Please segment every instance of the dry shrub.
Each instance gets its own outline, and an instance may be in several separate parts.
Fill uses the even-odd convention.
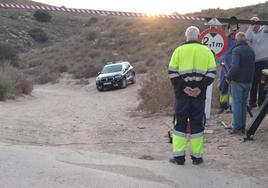
[[[35,29],[31,29],[29,32],[29,35],[37,42],[44,43],[48,41],[48,36],[45,31],[40,28],[33,28]]]
[[[144,81],[140,90],[139,91],[139,96],[140,100],[139,107],[142,110],[153,113],[160,112],[165,109],[171,107],[173,103],[173,89],[170,82],[167,72],[167,68],[163,66],[159,66],[161,67],[154,67],[149,73],[149,78],[145,80]]]
[[[86,38],[87,40],[92,41],[96,39],[97,38],[97,34],[96,31],[95,31],[92,30],[88,32]]]
[[[66,65],[61,64],[56,67],[57,72],[62,73],[69,71],[68,70],[68,66]]]
[[[147,73],[148,69],[148,68],[145,63],[141,62],[139,63],[135,63],[135,65],[133,65],[135,69],[135,72],[138,73]]]
[[[6,63],[1,66],[0,67],[0,100],[4,100],[8,98],[13,98],[17,95],[25,94],[29,94],[31,93],[33,88],[33,84],[31,80],[24,74],[17,69],[13,67],[7,63]]]
[[[219,99],[220,93],[219,91],[220,77],[221,68],[219,64],[217,64],[217,72],[215,80],[213,84],[213,87],[212,92],[213,92],[211,105],[212,111],[213,114],[218,107],[219,109]]]
[[[6,74],[4,70],[0,69],[0,101],[3,100],[5,100],[6,99],[8,94],[11,90],[11,85],[14,83],[10,82],[12,81],[8,79]]]
[[[28,95],[32,92],[33,88],[33,84],[32,80],[29,79],[26,75],[22,74],[19,80],[17,80],[17,82],[15,86],[16,90],[18,94],[24,94]]]
[[[60,77],[60,73],[51,72],[47,71],[48,72],[43,72],[36,78],[36,82],[39,84],[45,84],[50,82],[52,83],[56,83],[57,79]]]
[[[99,67],[98,69],[95,65],[87,64],[85,65],[81,65],[80,67],[80,65],[76,67],[75,68],[72,72],[71,70],[70,73],[72,73],[74,78],[77,79],[93,77],[97,76],[97,75],[99,71]]]
[[[89,53],[89,57],[92,59],[97,58],[101,56],[102,52],[97,50],[91,49]]]
[[[91,17],[86,24],[87,27],[89,27],[95,24],[96,22],[97,24],[98,18],[96,17]]]
[[[173,88],[167,73],[167,69],[166,67],[157,65],[159,66],[155,66],[148,74],[150,76],[142,83],[142,87],[139,91],[139,97],[140,101],[139,105],[139,109],[149,112],[154,113],[160,112],[166,109],[172,109],[173,105],[173,101],[174,97]],[[218,67],[217,73],[218,73],[214,83],[213,84],[212,107],[211,105],[212,111],[213,114],[218,107],[219,105],[219,91],[218,87],[219,83],[219,72],[220,67]]]
[[[50,16],[49,12],[44,10],[37,10],[33,15],[35,19],[39,22],[49,22],[51,20],[52,16]]]
[[[16,66],[17,68],[18,64],[18,57],[16,49],[8,44],[0,43],[0,59],[1,63],[0,64],[2,64],[8,61],[12,66]]]
[[[89,80],[85,79],[81,79],[77,81],[76,84],[79,85],[88,85],[90,83]]]

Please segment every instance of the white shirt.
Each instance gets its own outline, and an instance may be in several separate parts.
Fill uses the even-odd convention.
[[[256,55],[256,62],[268,60],[268,30],[267,26],[260,26],[258,32],[253,31],[253,27],[251,24],[245,33],[248,40],[249,40],[249,44],[253,49]]]

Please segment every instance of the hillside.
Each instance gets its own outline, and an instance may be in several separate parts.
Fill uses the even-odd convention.
[[[57,42],[65,40],[74,35],[79,35],[91,17],[88,15],[70,14],[50,12],[53,18],[50,23],[40,23],[34,20],[33,15],[34,11],[30,11],[1,9],[0,16],[1,25],[0,36],[1,41],[6,41],[14,46],[22,52],[26,52],[31,49],[39,47],[40,48],[50,46]],[[154,20],[152,24],[150,19],[145,23],[147,27],[138,23],[137,25],[137,19],[129,18],[126,23],[125,18],[115,17],[104,18],[102,17],[98,17],[99,21],[92,27],[98,27],[108,32],[117,32],[111,26],[110,22],[121,25],[125,23],[128,24],[124,28],[120,28],[122,33],[127,33],[135,27],[140,32],[135,34],[143,33],[143,30],[153,32],[150,39],[153,40],[159,40],[157,37],[168,43],[168,45],[174,46],[174,40],[170,40],[165,36],[169,32],[168,36],[174,39],[178,39],[177,37],[185,27],[181,26],[181,21],[174,21],[176,22],[161,20]],[[246,19],[253,15],[257,14],[263,19],[268,19],[268,12],[266,11],[268,7],[267,1],[266,3],[253,6],[231,9],[227,10],[215,9],[204,10],[200,12],[191,14],[192,15],[201,16],[211,16],[230,17],[232,14],[240,18]],[[38,44],[28,35],[28,31],[34,28],[42,28],[49,36],[49,42],[43,45]],[[0,2],[12,2],[38,4],[38,3],[27,0],[0,0]],[[141,34],[140,40],[144,41]],[[155,32],[158,32],[157,36],[154,36]],[[162,27],[168,28],[165,31]],[[194,23],[187,22],[187,24],[192,24]],[[170,27],[170,25],[174,25],[174,27]],[[126,41],[129,39],[122,39]]]
[[[82,26],[82,24],[86,22],[86,17],[82,17],[74,14],[57,14],[51,12],[50,14],[52,17],[51,21],[47,23],[42,23],[35,20],[33,16],[34,11],[28,10],[1,9],[0,14],[0,20],[1,24],[0,29],[0,42],[8,43],[15,47],[19,52],[27,52],[32,49],[45,47],[50,46],[57,42],[65,40],[71,36],[75,35],[80,34],[80,29]],[[29,35],[29,31],[35,28],[40,28],[46,32],[49,38],[48,42],[44,44],[40,44],[32,39]],[[0,0],[0,2],[17,2],[25,4],[31,4],[40,5],[40,3],[31,2],[26,0],[14,1]]]
[[[248,19],[254,15],[257,15],[260,19],[265,20],[267,20],[268,18],[268,1],[264,2],[266,3],[257,4],[257,5],[248,6],[237,8],[232,8],[227,10],[219,9],[214,9],[202,10],[202,11],[197,13],[193,13],[192,15],[201,16],[214,16],[228,18],[232,16],[235,16],[240,19]]]
[[[180,39],[183,34],[183,29],[187,23],[172,21],[158,20],[154,20],[142,18],[136,19],[131,18],[103,17],[90,17],[88,21],[90,24],[82,29],[82,34],[74,36],[62,42],[59,42],[49,47],[38,50],[32,50],[30,53],[22,54],[21,59],[25,68],[31,68],[31,70],[41,67],[42,71],[46,66],[51,70],[56,70],[64,66],[70,73],[74,73],[78,78],[94,76],[98,72],[95,68],[99,69],[101,65],[108,61],[121,60],[128,60],[134,63],[144,63],[150,66],[157,63],[165,63],[167,56],[178,43],[177,39]],[[94,19],[96,23],[91,23]],[[173,38],[177,38],[175,42]],[[92,67],[95,71],[91,71]]]
[[[135,18],[113,17],[94,17],[86,15],[76,15],[60,13],[53,13],[52,23],[40,25],[50,36],[50,43],[44,48],[39,50],[35,49],[27,53],[21,55],[23,68],[31,68],[31,73],[35,72],[50,70],[56,71],[60,69],[72,73],[76,74],[76,77],[87,77],[94,76],[93,72],[96,74],[95,68],[99,69],[101,65],[108,61],[121,60],[128,60],[134,63],[139,63],[144,62],[147,67],[156,64],[166,64],[173,49],[184,40],[184,29],[189,25],[197,25],[203,29],[205,28],[202,22],[164,20],[153,18]],[[215,9],[204,10],[198,13],[189,14],[196,16],[212,16],[229,17],[234,15],[242,19],[247,19],[254,15],[258,15],[263,19],[268,19],[268,6],[268,2],[253,6],[231,9],[227,10]],[[33,27],[32,22],[37,23],[31,19],[24,19],[25,24],[21,24],[17,27]],[[62,41],[63,37],[66,40]]]
[[[95,16],[84,14],[74,14],[59,12],[49,12],[52,17],[51,22],[45,23],[37,22],[33,17],[33,11],[29,11],[1,9],[0,16],[1,26],[0,35],[0,39],[16,47],[20,52],[20,67],[27,73],[33,76],[36,82],[40,83],[53,82],[59,77],[61,72],[68,72],[74,75],[75,78],[86,78],[96,76],[102,65],[109,61],[123,60],[127,60],[133,63],[138,73],[152,70],[156,76],[148,79],[155,84],[152,89],[163,87],[160,85],[166,84],[165,66],[169,60],[171,54],[175,47],[184,41],[184,31],[187,26],[192,25],[198,25],[202,30],[206,27],[203,22],[199,22],[176,20],[167,20],[156,18],[136,18],[101,16]],[[258,15],[262,19],[268,20],[268,2],[262,4],[226,10],[218,9],[210,9],[188,15],[196,16],[227,17],[235,16],[241,19],[248,19],[254,15]],[[29,36],[28,31],[34,28],[42,28],[48,36],[48,42],[41,44],[36,42]],[[165,74],[159,78],[158,74]],[[152,93],[160,91],[148,91]],[[168,98],[162,97],[159,93],[159,98]],[[241,30],[246,29],[243,25]],[[152,85],[150,82],[146,85]],[[162,96],[168,96],[166,93]],[[157,82],[154,78],[158,78]]]
[[[133,18],[83,15],[57,12],[51,13],[53,19],[47,23],[39,23],[33,17],[33,11],[24,11],[0,9],[0,69],[0,153],[0,175],[1,187],[45,187],[99,187],[135,187],[168,187],[204,187],[211,188],[220,187],[267,188],[268,182],[268,133],[268,121],[264,120],[254,136],[254,141],[243,142],[243,135],[230,135],[224,124],[231,125],[232,113],[215,114],[214,110],[218,102],[217,93],[213,92],[212,113],[205,126],[204,157],[205,163],[197,167],[190,161],[190,152],[188,148],[185,167],[179,167],[169,163],[168,159],[172,156],[172,146],[168,141],[168,131],[172,130],[173,103],[174,95],[167,73],[167,63],[174,48],[184,40],[184,29],[190,25],[198,25],[202,30],[207,27],[201,22],[176,21],[151,18]],[[137,73],[149,72],[145,74],[136,74],[136,84],[130,84],[127,88],[100,92],[96,88],[94,77],[106,61],[121,60],[130,60]],[[257,13],[267,20],[268,3],[229,10],[212,9],[190,14],[197,16],[215,16],[229,17],[234,15],[239,18],[246,19]],[[48,41],[44,43],[37,43],[29,36],[28,31],[37,27],[42,28],[48,35]],[[29,77],[33,78],[40,85],[34,85]],[[8,43],[19,51],[18,59],[15,51]],[[247,129],[253,119],[248,117]],[[217,92],[217,81],[213,86]],[[257,111],[255,107],[252,111],[255,115]],[[56,81],[56,83],[41,84]]]

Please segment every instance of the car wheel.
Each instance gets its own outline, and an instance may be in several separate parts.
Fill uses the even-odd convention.
[[[133,85],[134,84],[136,83],[136,78],[134,74],[132,79],[131,81]]]
[[[97,86],[98,91],[103,91],[105,89],[101,86]]]
[[[127,86],[127,80],[124,78],[123,77],[121,88],[126,88]]]

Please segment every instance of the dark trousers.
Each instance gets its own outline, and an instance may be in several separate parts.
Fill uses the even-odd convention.
[[[266,90],[265,92],[264,87],[261,83],[260,85],[262,73],[262,69],[268,69],[268,61],[259,61],[261,62],[256,62],[255,65],[254,80],[253,78],[252,86],[250,92],[250,96],[249,105],[258,103],[258,106],[261,106],[265,99],[266,95]],[[258,95],[258,99],[257,101],[257,97]]]
[[[196,134],[204,131],[204,128],[203,121],[205,109],[205,99],[196,99],[192,97],[176,97],[175,104],[175,115],[177,122],[174,128],[177,131],[184,133],[186,133],[187,124],[188,118],[190,123],[190,128],[191,134]]]
[[[173,148],[173,153],[175,160],[183,164],[185,160],[185,151],[187,139],[186,135],[187,131],[187,122],[189,118],[190,124],[190,143],[191,157],[193,161],[202,158],[204,148],[203,145],[204,141],[203,132],[204,131],[203,120],[205,105],[205,99],[198,99],[191,97],[181,96],[183,97],[176,97],[175,104],[175,113],[176,121],[173,132],[173,142],[172,140]]]

